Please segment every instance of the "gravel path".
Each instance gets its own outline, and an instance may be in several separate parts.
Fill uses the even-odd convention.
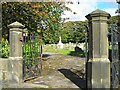
[[[82,88],[80,89],[85,88],[85,80],[84,78],[85,74],[84,76],[85,70],[85,58],[76,57],[70,56],[61,55],[57,54],[53,54],[49,56],[48,55],[47,60],[43,61],[43,66],[42,75],[38,78],[34,80],[33,80],[29,83],[40,84],[46,85],[50,88]]]

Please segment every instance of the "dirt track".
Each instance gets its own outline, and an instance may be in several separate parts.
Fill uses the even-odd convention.
[[[84,72],[85,64],[85,58],[76,57],[72,56],[68,56],[55,54],[56,55],[52,55],[45,57],[48,58],[43,61],[43,66],[42,75],[38,78],[32,81],[32,83],[34,83],[46,85],[50,88],[85,88],[85,83],[84,74],[85,70]]]
[[[46,54],[44,59],[43,60],[43,67],[41,76],[35,79],[28,81],[24,83],[19,84],[11,85],[8,87],[17,88],[70,88],[68,89],[73,88],[78,88],[82,89],[85,88],[85,79],[84,75],[85,71],[84,68],[85,70],[85,58],[76,57],[67,55],[53,54]]]

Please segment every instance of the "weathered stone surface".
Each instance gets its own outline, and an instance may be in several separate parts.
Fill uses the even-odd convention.
[[[16,21],[16,22],[13,23],[7,26],[10,28],[10,38],[9,36],[10,42],[10,57],[22,57],[22,47],[23,41],[22,43],[23,38],[22,34],[24,26],[25,25],[23,25],[20,23]]]
[[[87,68],[87,72],[88,76],[87,74],[88,78],[87,76],[88,87],[91,88],[110,88],[110,64],[109,60],[107,60],[103,58],[102,57],[102,61],[101,58],[97,58],[97,59],[93,61],[91,60],[88,61],[87,66],[88,64]]]
[[[1,84],[0,85],[5,88],[7,88],[9,85],[22,82],[22,77],[23,79],[22,75],[23,71],[22,73],[22,58],[13,58],[5,59],[1,58],[0,61],[0,82]]]
[[[26,27],[17,21],[15,22],[14,22],[7,26],[10,28],[23,28]]]
[[[23,52],[22,50],[23,50],[22,46],[23,48],[23,43],[22,39],[23,41],[23,37],[22,35],[23,29],[25,26],[20,23],[16,21],[16,22],[13,23],[7,26],[10,28],[10,36],[9,34],[10,38],[9,36],[10,42],[10,54],[9,59],[7,63],[8,67],[8,82],[9,84],[18,83],[22,82],[23,74],[23,60],[22,56]]]
[[[22,44],[23,42],[19,40],[22,38],[22,32],[16,31],[10,31],[10,57],[22,57]]]
[[[17,83],[22,82],[23,76],[23,69],[22,71],[23,67],[22,69],[23,63],[22,62],[22,58],[12,57],[13,58],[10,57],[8,61],[8,82],[12,84],[13,83]]]
[[[108,27],[107,23],[109,16],[110,18],[110,14],[104,11],[98,9],[94,11],[86,16],[86,17],[89,21],[89,34],[88,32],[89,40],[88,44],[89,52],[89,56],[88,60],[89,59],[87,63],[87,87],[90,88],[110,88],[110,61],[108,59],[108,37],[107,39]]]
[[[4,88],[2,87],[7,88],[8,86],[8,59],[2,58],[0,58],[0,88]]]
[[[8,59],[5,59],[1,58],[0,61],[0,80],[7,79],[8,68],[7,63],[8,63]],[[6,74],[5,75],[5,76],[2,75]]]
[[[89,28],[90,26],[89,35],[89,51],[90,51],[89,53],[90,57],[88,58],[107,58],[108,56],[108,40],[107,36],[108,30],[108,26],[107,22],[109,17],[110,17],[110,14],[109,14],[104,11],[98,9],[94,11],[86,16],[86,17],[89,21]]]

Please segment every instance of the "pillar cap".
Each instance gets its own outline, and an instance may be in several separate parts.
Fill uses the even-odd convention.
[[[10,28],[22,28],[26,27],[17,21],[14,22],[7,26]]]
[[[92,17],[101,17],[99,16],[110,18],[112,16],[110,14],[102,10],[98,9],[85,16],[88,20],[92,19]]]

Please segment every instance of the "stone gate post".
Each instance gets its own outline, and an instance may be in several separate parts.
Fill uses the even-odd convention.
[[[87,88],[110,88],[110,62],[108,58],[108,40],[107,36],[108,30],[108,26],[107,22],[109,17],[110,17],[110,14],[105,12],[106,11],[103,11],[98,9],[94,11],[86,16],[87,20],[88,18],[89,26],[89,38],[88,45],[89,53],[87,65]]]
[[[22,65],[23,67],[22,63],[23,65],[23,61],[22,57],[23,59],[22,54],[22,41],[23,37],[22,36],[22,32],[24,27],[25,26],[20,23],[16,21],[16,22],[13,23],[7,26],[10,28],[9,34],[10,48],[10,55],[8,65],[8,82],[11,83],[17,83],[22,82],[23,69]]]

